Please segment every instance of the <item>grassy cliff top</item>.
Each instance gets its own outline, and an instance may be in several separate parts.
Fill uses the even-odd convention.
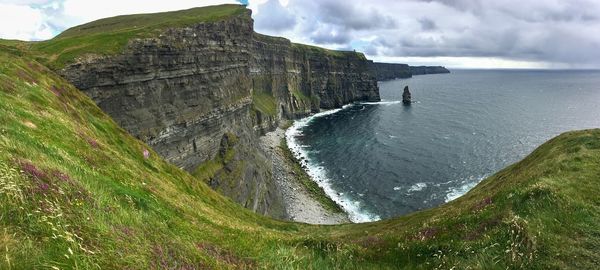
[[[228,19],[237,16],[243,16],[250,20],[250,11],[244,5],[226,4],[225,5],[209,6],[177,11],[143,14],[125,15],[102,19],[71,28],[66,30],[51,40],[35,42],[29,42],[14,40],[0,40],[0,46],[13,47],[23,51],[27,51],[39,61],[55,70],[61,69],[78,58],[87,54],[100,55],[112,55],[122,52],[126,47],[130,40],[137,38],[144,38],[156,36],[166,29],[189,26],[200,23],[209,23]],[[342,58],[347,57],[355,57],[366,60],[365,56],[361,52],[332,50],[310,45],[291,43],[286,38],[268,36],[256,33],[258,37],[266,41],[290,43],[295,50],[304,53],[321,54],[326,56]]]
[[[368,60],[362,52],[351,51],[333,50],[311,45],[296,43],[292,43],[292,47],[298,50],[306,52],[316,53],[323,54],[334,57],[345,57],[352,56],[359,57],[357,58],[364,60]]]
[[[66,64],[87,53],[106,55],[114,54],[122,51],[130,40],[134,38],[144,38],[159,34],[163,30],[167,28],[187,26],[205,22],[213,22],[227,19],[233,16],[249,16],[249,11],[243,5],[226,5],[210,6],[177,11],[147,14],[126,15],[102,19],[68,29],[51,40],[31,43],[31,48],[41,60],[54,68],[61,68]]]
[[[278,221],[254,214],[215,192],[189,174],[167,163],[146,145],[121,129],[86,96],[40,63],[13,50],[0,48],[0,203],[0,269],[158,269],[223,268],[312,269],[502,269],[597,268],[600,257],[600,129],[565,133],[545,143],[523,160],[486,179],[463,197],[439,207],[376,223],[321,226]]]
[[[277,44],[288,44],[292,46],[292,48],[300,52],[306,53],[310,53],[321,54],[326,56],[337,57],[356,57],[363,60],[366,60],[366,57],[363,53],[354,51],[334,50],[324,48],[316,46],[298,43],[292,43],[289,39],[281,37],[271,36],[258,33],[254,33],[256,38],[265,42],[269,42]]]

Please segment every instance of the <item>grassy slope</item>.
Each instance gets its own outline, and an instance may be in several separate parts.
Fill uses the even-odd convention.
[[[277,112],[277,103],[275,99],[272,94],[258,91],[254,90],[252,94],[252,101],[254,109],[266,115],[271,117],[276,116]]]
[[[32,267],[87,268],[162,268],[170,266],[329,268],[392,268],[402,266],[408,268],[458,267],[491,268],[521,267],[542,268],[564,267],[593,269],[600,261],[600,198],[600,129],[567,133],[543,145],[524,160],[488,178],[466,195],[443,206],[402,217],[370,224],[354,224],[334,226],[313,226],[272,220],[253,214],[213,191],[200,181],[162,160],[151,149],[149,158],[145,159],[143,153],[147,146],[131,137],[95,106],[91,100],[39,63],[5,50],[0,51],[0,269],[28,269]]]
[[[31,45],[17,41],[0,41],[0,203],[0,269],[61,268],[163,268],[179,266],[294,268],[456,268],[565,268],[594,269],[600,262],[600,165],[600,130],[592,130],[566,133],[543,145],[522,161],[485,180],[465,196],[440,207],[377,223],[330,226],[313,226],[277,221],[255,215],[214,192],[202,182],[162,160],[150,149],[124,132],[85,96],[33,58],[56,67],[85,52],[110,53],[127,43],[103,46],[98,40],[125,37],[139,30],[127,28],[128,22],[120,26],[100,26],[84,30],[85,35],[68,34],[51,42]],[[29,57],[21,51],[28,46],[35,47],[35,56]],[[145,160],[143,153],[147,148],[151,156]],[[77,48],[78,41],[85,46]]]
[[[31,50],[36,52],[39,60],[54,68],[61,68],[68,63],[79,57],[89,53],[103,55],[115,54],[122,51],[130,39],[148,37],[158,34],[166,28],[187,26],[203,22],[212,22],[239,15],[247,15],[245,7],[238,5],[219,5],[172,12],[148,14],[127,15],[99,20],[75,27],[69,29],[51,40],[33,43],[31,45]]]
[[[210,6],[178,11],[148,14],[124,15],[95,21],[68,29],[51,40],[38,42],[26,43],[19,41],[1,41],[0,44],[6,43],[15,44],[28,48],[30,52],[36,55],[37,60],[55,69],[60,69],[74,60],[87,54],[104,55],[111,55],[123,51],[130,40],[136,38],[144,38],[158,35],[167,28],[188,26],[204,22],[213,22],[227,19],[233,16],[250,16],[246,9],[243,5],[225,4],[226,5]],[[323,54],[333,57],[344,57],[351,56],[366,59],[365,54],[349,51],[331,50],[309,45],[292,43],[292,47],[303,52]],[[281,38],[257,34],[264,38],[277,40]]]

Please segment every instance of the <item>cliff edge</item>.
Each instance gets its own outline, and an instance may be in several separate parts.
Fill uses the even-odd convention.
[[[262,35],[254,32],[251,11],[240,5],[224,5],[173,12],[122,16],[100,20],[69,29],[52,40],[33,44],[31,52],[90,97],[122,127],[131,134],[147,143],[168,161],[192,173],[199,179],[246,207],[258,212],[276,217],[285,217],[280,195],[273,182],[270,165],[262,151],[258,150],[258,136],[277,127],[281,119],[295,119],[323,109],[335,108],[356,101],[376,101],[380,100],[377,84],[369,69],[369,62],[362,53],[329,50],[293,43],[286,39]]]
[[[247,160],[239,157],[247,151],[245,145],[259,129],[244,123],[219,135],[216,152],[195,177],[168,162],[150,146],[125,131],[91,99],[54,71],[59,70],[53,61],[63,54],[86,48],[84,39],[77,48],[56,47],[56,54],[43,54],[31,47],[53,44],[18,42],[0,40],[0,203],[0,269],[308,269],[597,269],[600,258],[598,251],[600,240],[600,177],[600,129],[564,133],[546,142],[521,161],[509,166],[484,180],[463,196],[444,205],[405,216],[371,223],[321,226],[275,220],[252,212],[209,188],[209,182],[252,169],[245,169]],[[232,120],[242,109],[235,108],[244,102],[230,94],[222,98],[231,101]],[[277,101],[258,104],[259,98],[251,97],[249,114],[259,106],[264,110]],[[94,56],[97,61],[103,57],[124,57],[108,52]],[[207,129],[223,125],[216,116]],[[250,129],[247,134],[229,132],[239,129]],[[216,68],[237,72],[236,66]],[[170,76],[163,76],[160,82],[170,83]],[[207,182],[201,181],[203,175],[211,175]],[[205,71],[217,78],[220,73]],[[223,87],[224,92],[234,88]]]
[[[392,80],[394,79],[409,78],[415,75],[438,74],[450,73],[450,71],[444,67],[440,66],[410,66],[406,64],[372,62],[370,64],[370,68],[374,77],[379,81]]]

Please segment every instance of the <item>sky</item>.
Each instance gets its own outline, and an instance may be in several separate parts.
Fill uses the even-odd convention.
[[[226,3],[244,2],[253,12],[256,32],[285,37],[295,42],[305,43],[335,49],[363,51],[369,59],[385,62],[407,63],[413,65],[442,65],[452,68],[600,68],[600,0],[374,0],[251,0],[247,1],[223,0],[102,0],[0,0],[0,39],[42,40],[51,38],[67,28],[100,18],[126,14],[157,12]]]

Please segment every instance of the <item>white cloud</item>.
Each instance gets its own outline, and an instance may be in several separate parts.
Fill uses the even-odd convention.
[[[13,4],[8,4],[0,3],[0,37],[7,39],[36,40],[52,38],[52,31],[46,23],[44,19],[44,14],[39,10],[25,6]]]
[[[435,61],[440,61],[433,63],[455,67],[600,67],[600,0],[575,0],[571,1],[553,0],[501,0],[495,1],[473,0],[289,0],[250,0],[248,7],[252,9],[257,32],[286,37],[295,42],[311,44],[336,49],[354,49],[365,52],[369,58],[396,62],[403,61],[412,64]],[[102,18],[126,14],[160,12],[227,3],[238,3],[234,0],[103,0],[0,0],[0,38],[31,40],[47,39],[70,27]]]
[[[121,15],[143,13],[151,13],[187,9],[195,7],[206,6],[229,3],[240,3],[233,0],[167,0],[147,0],[142,2],[133,0],[105,0],[101,1],[93,0],[64,0],[64,13],[77,18],[81,23],[92,21],[97,19]]]
[[[234,0],[171,0],[167,1],[161,0],[148,0],[144,1],[130,0],[105,0],[101,1],[93,0],[0,0],[0,38],[6,39],[37,40],[49,39],[67,28],[102,18],[128,14],[161,12],[185,9],[196,7],[230,3],[239,3]]]
[[[420,64],[425,59],[434,59],[439,64],[456,67],[493,67],[536,68],[545,67],[600,68],[600,0],[575,0],[571,1],[553,0],[499,0],[495,1],[479,0],[328,0],[289,0],[284,12],[292,15],[296,23],[287,27],[267,27],[272,14],[263,10],[280,10],[285,7],[277,7],[279,0],[251,0],[249,7],[254,10],[253,17],[258,23],[255,30],[269,34],[285,36],[293,41],[336,49],[350,48],[366,52],[367,57],[376,59],[401,60],[411,64]]]

